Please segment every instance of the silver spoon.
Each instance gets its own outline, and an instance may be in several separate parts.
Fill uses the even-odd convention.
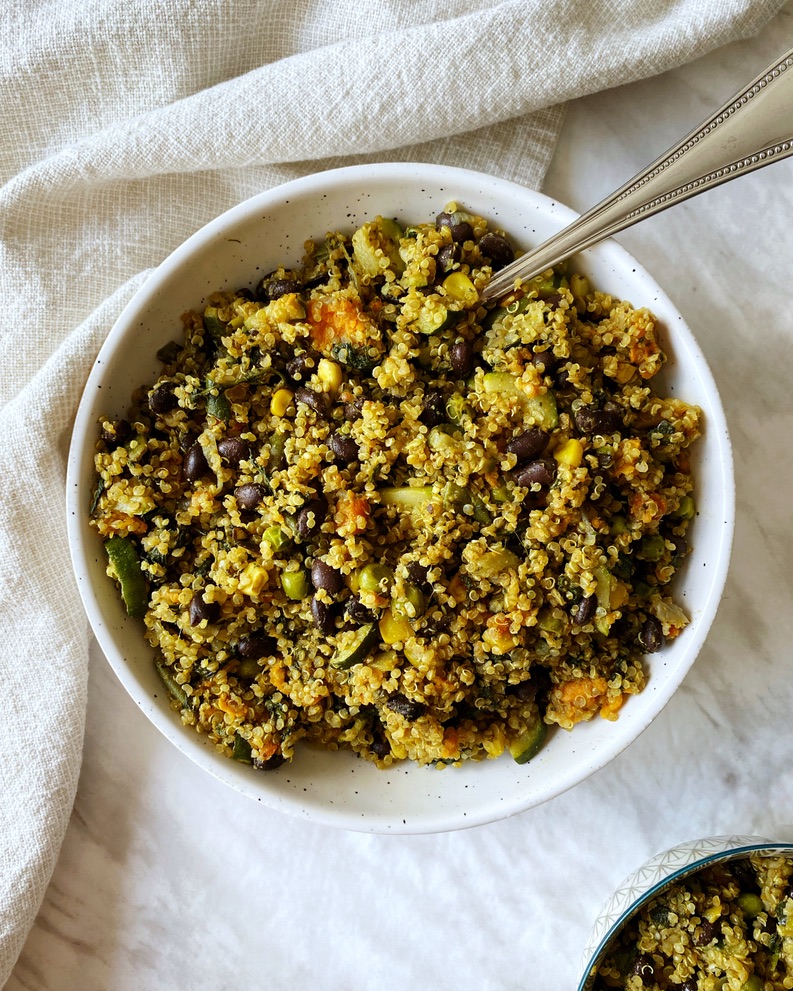
[[[731,179],[787,157],[793,153],[793,53],[791,49],[682,140],[624,185],[545,242],[508,265],[493,277],[482,293],[484,300],[497,298],[516,288],[516,280],[527,281],[576,253],[666,208]]]

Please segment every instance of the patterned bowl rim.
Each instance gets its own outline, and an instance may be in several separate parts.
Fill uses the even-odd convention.
[[[758,853],[767,856],[793,854],[793,842],[780,842],[756,836],[716,836],[678,844],[658,854],[627,876],[600,912],[599,919],[607,912],[608,907],[620,891],[641,886],[642,878],[653,872],[662,871],[673,857],[679,862],[680,858],[689,858],[678,867],[661,877],[638,896],[632,898],[611,923],[594,950],[585,954],[588,958],[577,991],[591,991],[597,970],[608,948],[623,925],[636,915],[647,902],[673,883],[690,876],[710,865]],[[703,853],[709,846],[713,847],[711,852]]]

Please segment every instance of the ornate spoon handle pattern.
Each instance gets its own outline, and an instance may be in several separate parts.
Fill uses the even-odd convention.
[[[672,205],[736,177],[793,154],[793,53],[791,49],[682,140],[624,185],[550,239],[498,272],[484,290],[484,299],[491,299],[503,295],[514,287],[516,279],[527,280],[576,253]]]

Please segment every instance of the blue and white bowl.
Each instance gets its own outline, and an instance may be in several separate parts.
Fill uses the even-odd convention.
[[[603,907],[596,921],[584,952],[584,968],[578,991],[591,991],[596,974],[611,945],[622,929],[646,904],[676,882],[689,877],[711,865],[759,854],[768,856],[793,855],[793,843],[779,842],[755,836],[724,835],[693,840],[677,845],[658,854],[629,875],[615,891]]]

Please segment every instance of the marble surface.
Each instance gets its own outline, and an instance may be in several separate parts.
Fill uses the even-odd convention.
[[[702,654],[673,700],[631,748],[595,776],[552,802],[503,822],[452,834],[398,837],[356,834],[313,825],[261,807],[205,777],[162,739],[135,708],[95,646],[92,655],[84,764],[71,824],[45,900],[6,991],[236,989],[248,984],[278,989],[439,988],[549,991],[578,985],[583,947],[598,910],[624,876],[657,851],[693,837],[732,832],[793,839],[793,763],[790,759],[793,655],[791,465],[793,429],[793,164],[792,160],[755,172],[649,220],[618,238],[657,278],[687,319],[710,362],[728,412],[737,468],[737,520],[732,565],[723,603]],[[793,43],[793,6],[789,5],[758,38],[731,46],[664,76],[586,98],[572,105],[544,191],[579,210],[587,208],[645,165]]]

